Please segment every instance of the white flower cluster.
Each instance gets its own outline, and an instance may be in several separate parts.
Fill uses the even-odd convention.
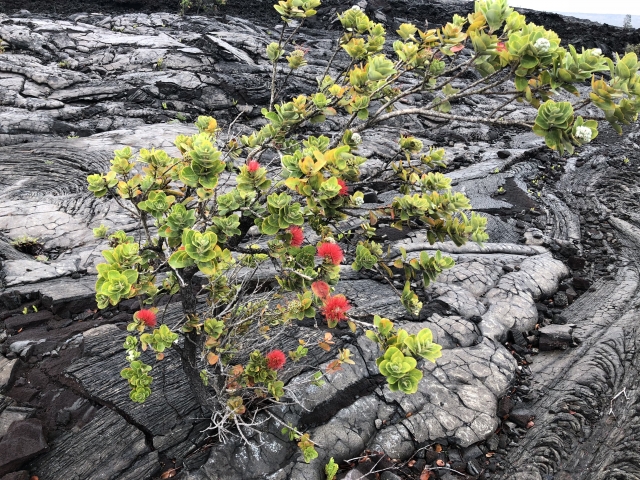
[[[548,52],[551,45],[549,41],[545,38],[540,38],[534,43],[534,47],[538,53],[544,53]]]
[[[576,128],[574,136],[583,143],[588,143],[591,141],[592,137],[592,132],[590,128],[585,126],[578,126]]]
[[[364,202],[364,201],[363,197],[355,197],[354,200],[355,205],[358,206],[363,204]]]
[[[356,132],[352,134],[352,142],[357,145],[358,145],[363,142],[360,134]]]
[[[362,9],[361,7],[357,5],[353,5],[351,8],[352,10],[361,11]]]
[[[602,50],[601,50],[598,48],[593,48],[595,49],[591,50],[591,54],[597,56],[595,57],[600,57],[602,54]]]

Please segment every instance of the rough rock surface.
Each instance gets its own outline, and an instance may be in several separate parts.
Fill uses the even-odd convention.
[[[264,47],[276,34],[262,18],[267,3],[257,2],[252,21],[237,17],[181,17],[168,13],[113,15],[86,13],[63,18],[25,13],[0,14],[0,36],[9,48],[0,58],[0,307],[0,402],[0,452],[18,426],[42,423],[51,451],[23,466],[42,480],[72,478],[149,479],[171,466],[182,468],[182,479],[323,479],[321,468],[331,455],[340,462],[372,449],[402,461],[434,443],[451,447],[447,461],[477,477],[486,459],[476,443],[485,441],[490,451],[502,450],[503,478],[635,478],[640,475],[638,407],[638,246],[639,242],[637,125],[626,131],[623,142],[607,133],[569,161],[549,153],[534,134],[451,122],[443,126],[412,117],[365,133],[362,153],[374,166],[397,152],[393,138],[410,129],[428,145],[446,145],[453,182],[489,220],[490,243],[483,245],[424,244],[424,232],[387,231],[385,240],[394,253],[440,249],[457,261],[424,294],[424,307],[417,319],[406,314],[392,288],[373,277],[351,273],[339,288],[352,301],[354,317],[387,316],[411,332],[428,326],[445,351],[436,364],[420,364],[425,376],[415,396],[390,393],[374,366],[378,353],[370,341],[336,330],[336,340],[354,351],[355,365],[344,367],[321,388],[305,385],[300,375],[289,379],[302,405],[279,410],[281,419],[303,426],[319,445],[319,459],[308,465],[274,422],[248,444],[207,442],[207,419],[201,415],[171,352],[154,370],[154,393],[143,406],[132,403],[119,372],[124,367],[123,328],[137,307],[127,304],[103,313],[92,311],[96,267],[106,243],[94,239],[90,229],[103,224],[135,232],[137,228],[116,203],[97,201],[86,192],[86,175],[106,169],[114,148],[171,148],[174,136],[195,131],[187,122],[200,114],[214,114],[224,125],[242,113],[238,126],[245,131],[260,124],[259,111],[266,101],[268,76]],[[372,0],[365,5],[389,29],[404,19],[437,23],[465,5]],[[327,63],[323,55],[311,56],[309,67],[292,77],[291,91],[309,91]],[[312,22],[302,33],[305,44],[319,51],[330,49],[332,33]],[[26,235],[42,242],[42,259],[11,244]],[[376,188],[377,203],[363,204],[363,212],[389,201],[397,192]],[[566,39],[593,47],[576,26],[568,22]],[[597,46],[609,51],[623,41],[617,31]],[[471,102],[457,107],[463,115],[491,107]],[[507,452],[507,438],[518,439],[533,417],[536,425]],[[336,5],[329,1],[319,19],[334,17]],[[169,305],[164,322],[181,314],[176,305]],[[435,465],[439,457],[431,450],[419,460]],[[335,126],[329,121],[318,129],[329,136]],[[299,326],[306,336],[319,335],[312,327]],[[311,360],[322,365],[330,357],[314,354]],[[532,359],[534,343],[545,352]],[[45,449],[44,436],[34,444]]]

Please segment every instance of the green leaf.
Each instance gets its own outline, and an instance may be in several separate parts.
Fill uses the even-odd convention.
[[[194,260],[188,255],[186,251],[182,250],[178,250],[171,255],[168,262],[171,267],[176,269],[185,268],[189,266],[194,265]]]
[[[325,466],[324,470],[326,475],[326,480],[334,480],[339,468],[338,466],[335,462],[333,457],[331,457],[329,461]]]

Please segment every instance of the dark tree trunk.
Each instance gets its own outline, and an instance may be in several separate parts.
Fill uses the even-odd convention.
[[[194,330],[184,335],[185,339],[183,347],[179,349],[183,370],[187,378],[193,392],[194,396],[202,408],[206,410],[212,410],[215,406],[215,399],[208,391],[207,387],[203,384],[198,366],[198,361],[202,350],[203,342],[203,335]],[[182,304],[185,316],[193,315],[197,315],[197,290],[198,286],[193,284],[193,277],[198,271],[196,267],[191,267],[183,270],[182,274],[185,285],[180,288],[180,292],[182,300]]]

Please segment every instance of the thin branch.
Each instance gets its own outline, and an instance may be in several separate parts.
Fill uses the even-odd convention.
[[[485,117],[469,116],[465,116],[443,113],[432,110],[426,107],[420,108],[413,108],[398,110],[382,115],[375,119],[369,124],[361,124],[353,129],[354,133],[359,132],[371,126],[386,120],[400,116],[416,114],[429,118],[448,120],[454,120],[469,123],[473,123],[492,124],[506,126],[518,126],[530,129],[533,125],[523,122],[517,122],[498,119],[493,119]]]
[[[514,96],[509,99],[508,99],[493,110],[488,116],[488,119],[492,117],[500,110],[514,101],[520,96],[518,95],[514,95]]]

